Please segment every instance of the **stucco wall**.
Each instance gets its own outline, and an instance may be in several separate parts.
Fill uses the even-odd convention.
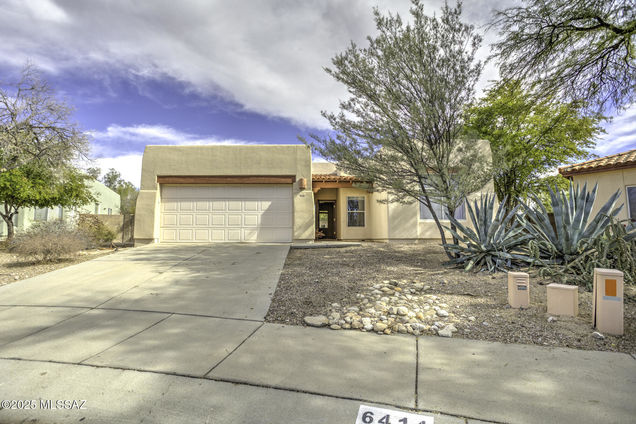
[[[159,238],[160,191],[156,176],[240,176],[295,175],[297,179],[292,188],[293,204],[293,240],[314,240],[314,213],[313,194],[311,190],[311,157],[309,147],[302,145],[236,145],[234,146],[147,146],[143,154],[140,192],[137,202],[135,225],[135,243],[157,242]],[[298,184],[301,177],[307,180],[307,187],[301,191]]]
[[[384,240],[388,239],[387,211],[388,207],[387,203],[382,203],[382,200],[386,200],[387,196],[385,192],[370,192],[365,189],[353,188],[341,188],[337,190],[337,229],[338,239],[345,240]],[[365,197],[365,227],[349,227],[347,224],[347,197]]]
[[[623,220],[628,218],[628,208],[626,194],[626,187],[631,186],[636,186],[636,167],[630,168],[609,171],[576,175],[572,177],[573,184],[582,186],[587,183],[589,191],[598,183],[598,189],[596,199],[592,211],[593,216],[597,212],[616,190],[620,189],[620,196],[617,201],[617,205],[624,204],[623,208],[618,216],[619,219]]]

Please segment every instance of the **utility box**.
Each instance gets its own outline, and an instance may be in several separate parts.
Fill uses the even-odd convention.
[[[623,304],[623,295],[624,285],[623,272],[611,269],[594,268],[593,293],[593,326],[603,333],[614,335],[623,335],[624,331]]]
[[[508,272],[508,302],[512,308],[525,308],[529,307],[529,297],[530,293],[529,274],[522,272]]]
[[[547,286],[547,310],[548,314],[567,316],[578,316],[578,287],[576,286],[552,283]]]

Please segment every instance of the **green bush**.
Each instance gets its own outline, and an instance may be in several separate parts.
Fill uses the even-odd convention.
[[[73,254],[88,247],[88,240],[84,234],[61,220],[52,221],[37,223],[24,232],[18,233],[8,245],[8,250],[13,253],[31,258],[37,261],[46,262],[55,261]]]
[[[117,236],[115,232],[104,224],[96,215],[80,215],[77,224],[78,229],[82,232],[97,246],[110,245]]]

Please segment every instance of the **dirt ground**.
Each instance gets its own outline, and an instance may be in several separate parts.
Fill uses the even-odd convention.
[[[17,256],[6,251],[3,245],[0,245],[0,286],[8,284],[28,278],[89,260],[112,253],[115,249],[94,249],[80,252],[77,256],[68,257],[57,262],[45,263],[36,263],[30,260]]]
[[[628,286],[625,290],[625,335],[620,337],[606,335],[602,341],[593,337],[594,330],[591,324],[592,294],[579,288],[579,315],[575,317],[557,317],[549,323],[546,304],[546,286],[550,281],[531,275],[531,307],[522,310],[509,308],[507,304],[507,274],[470,273],[443,265],[446,259],[442,249],[436,242],[418,244],[365,243],[360,247],[308,249],[291,249],[266,318],[270,322],[303,325],[303,317],[311,315],[329,315],[333,303],[338,303],[343,309],[349,306],[359,306],[361,293],[367,293],[376,285],[386,280],[398,280],[411,283],[418,282],[430,287],[425,294],[436,296],[457,319],[454,323],[458,330],[453,337],[503,342],[565,347],[590,350],[600,350],[636,353],[636,287]],[[465,317],[476,317],[469,322]]]

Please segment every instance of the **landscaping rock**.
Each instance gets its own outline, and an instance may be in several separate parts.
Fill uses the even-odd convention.
[[[317,315],[319,316],[308,316],[304,317],[304,321],[306,325],[314,327],[322,327],[326,326],[329,322],[329,321],[326,316],[322,315]]]
[[[453,334],[453,332],[449,327],[451,326],[448,326],[438,331],[438,336],[442,337],[451,338]]]
[[[340,330],[342,327],[339,325],[333,324],[335,325],[332,325],[329,327],[333,330]]]
[[[440,309],[436,311],[437,315],[441,317],[448,317],[449,315],[449,314],[446,310],[442,309]]]
[[[605,336],[599,332],[596,331],[592,333],[592,337],[599,340],[604,340],[605,338]]]
[[[558,321],[556,320],[558,319],[552,316],[551,316],[547,318],[547,322],[550,323]]]
[[[408,308],[404,306],[401,306],[397,308],[397,313],[400,315],[404,316],[408,314],[409,312]]]
[[[377,332],[383,332],[387,329],[387,325],[384,323],[380,322],[376,322],[373,327],[373,330]]]

